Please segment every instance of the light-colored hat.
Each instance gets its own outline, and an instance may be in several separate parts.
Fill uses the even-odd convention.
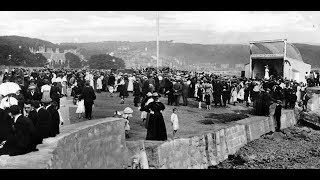
[[[30,87],[29,85],[29,89],[35,89],[37,87],[35,85],[31,85]]]
[[[126,107],[123,112],[123,113],[128,114],[132,114],[133,112],[133,111],[130,107]]]
[[[156,92],[155,92],[151,95],[154,97],[160,97],[160,95]]]

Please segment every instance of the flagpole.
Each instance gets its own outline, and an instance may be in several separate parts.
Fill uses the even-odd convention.
[[[157,72],[159,69],[159,12],[157,12],[157,22],[156,20],[157,26]]]

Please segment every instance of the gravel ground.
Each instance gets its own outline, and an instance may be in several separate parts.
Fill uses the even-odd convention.
[[[247,145],[243,147],[234,155],[230,155],[227,160],[211,168],[212,169],[320,169],[320,149],[319,145],[320,141],[320,131],[312,128],[300,126],[295,126],[278,132],[267,134],[258,139],[248,143]]]

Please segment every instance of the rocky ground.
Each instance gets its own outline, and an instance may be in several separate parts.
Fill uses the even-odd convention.
[[[303,126],[296,126],[283,130],[280,132],[270,133],[263,136],[259,139],[250,142],[239,150],[235,155],[232,155],[225,161],[212,168],[213,169],[320,169],[320,149],[319,145],[320,141],[320,131],[315,129]]]

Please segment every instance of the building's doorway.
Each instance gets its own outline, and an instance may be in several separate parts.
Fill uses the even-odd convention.
[[[265,74],[265,66],[268,65],[269,72],[269,76],[271,77],[278,78],[283,77],[283,59],[252,59],[252,77],[256,79],[263,79]]]

